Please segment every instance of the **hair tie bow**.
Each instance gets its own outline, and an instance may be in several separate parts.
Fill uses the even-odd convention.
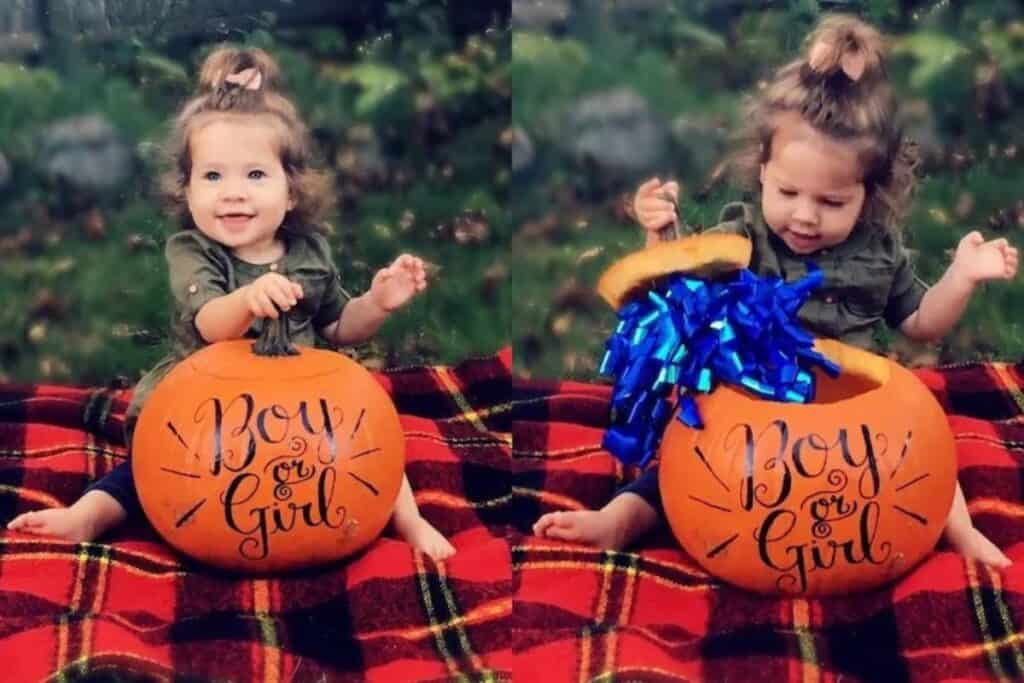
[[[258,68],[246,68],[241,71],[227,75],[224,80],[225,84],[230,84],[246,90],[259,90],[262,83],[262,75]]]
[[[864,49],[857,45],[853,45],[842,51],[839,60],[838,66],[851,81],[856,82],[862,77],[867,65],[867,61]],[[833,43],[826,41],[821,41],[812,48],[808,60],[810,67],[815,71],[826,74],[830,72],[830,62],[837,47]]]

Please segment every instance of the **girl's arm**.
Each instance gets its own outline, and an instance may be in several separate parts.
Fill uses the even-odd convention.
[[[930,342],[939,340],[948,333],[961,317],[976,286],[951,266],[937,283],[928,289],[921,301],[919,308],[900,325],[901,332],[911,339]]]
[[[289,311],[303,295],[302,286],[276,273],[267,273],[248,285],[242,286],[227,294],[210,300],[200,308],[195,319],[196,328],[204,340],[209,343],[242,337],[256,317],[278,318],[279,311]]]
[[[324,328],[321,333],[326,340],[335,345],[342,346],[361,343],[371,338],[391,314],[374,301],[369,292],[361,296],[352,299],[344,306],[338,320]]]
[[[339,346],[361,343],[374,335],[391,313],[403,306],[416,294],[426,288],[426,276],[424,262],[419,258],[404,253],[389,266],[380,270],[375,274],[369,291],[349,301],[342,310],[338,320],[322,329],[321,334],[327,341]]]
[[[632,206],[634,215],[645,231],[645,247],[650,247],[664,240],[661,231],[677,223],[676,205],[678,201],[679,185],[673,181],[662,183],[659,178],[655,177],[641,184],[634,197]]]
[[[198,312],[195,319],[195,326],[202,338],[208,343],[214,343],[220,341],[242,337],[252,323],[254,318],[245,300],[245,286],[222,296],[208,301]]]
[[[926,292],[917,311],[911,314],[900,326],[900,330],[908,337],[922,341],[936,341],[948,333],[961,317],[977,285],[985,281],[999,279],[1010,280],[1016,275],[1018,264],[1017,249],[1010,246],[1005,238],[986,242],[979,232],[973,231],[960,241],[953,262],[939,281]]]

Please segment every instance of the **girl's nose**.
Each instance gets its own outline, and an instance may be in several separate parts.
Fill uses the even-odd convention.
[[[792,215],[792,219],[800,223],[813,224],[817,224],[817,212],[812,200],[808,199],[802,198],[797,201]]]
[[[221,186],[221,199],[226,200],[243,200],[247,197],[247,193],[245,183],[237,180],[226,180]]]

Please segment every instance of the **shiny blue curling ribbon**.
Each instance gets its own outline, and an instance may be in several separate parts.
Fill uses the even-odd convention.
[[[645,465],[656,451],[672,410],[671,393],[675,388],[679,406],[678,420],[697,430],[704,426],[691,392],[709,393],[721,382],[729,383],[767,400],[807,403],[815,396],[815,378],[811,371],[816,365],[835,378],[839,372],[838,366],[813,349],[813,340],[796,318],[797,311],[824,279],[820,269],[812,266],[804,278],[788,284],[775,277],[761,278],[744,269],[728,280],[711,282],[676,274],[669,277],[659,289],[649,291],[645,298],[631,301],[619,310],[617,327],[607,342],[599,373],[614,378],[611,425],[606,431],[602,446],[626,464]]]

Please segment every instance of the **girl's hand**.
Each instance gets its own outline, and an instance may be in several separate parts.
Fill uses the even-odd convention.
[[[986,242],[980,232],[974,230],[959,241],[952,266],[972,285],[989,280],[1003,279],[1008,280],[1014,278],[1018,269],[1018,250],[1010,245],[1006,239],[1002,238]]]
[[[298,299],[303,297],[302,286],[277,273],[266,273],[245,287],[245,301],[251,314],[258,318],[267,318],[278,319],[279,311],[287,311],[296,305]]]
[[[633,200],[633,208],[635,216],[646,231],[657,231],[677,221],[676,204],[678,200],[679,186],[675,181],[663,183],[656,176],[642,184],[638,189]]]
[[[408,254],[402,254],[391,265],[378,271],[374,277],[368,294],[373,302],[386,313],[390,313],[403,306],[417,293],[426,289],[426,273],[423,261],[419,258]]]

